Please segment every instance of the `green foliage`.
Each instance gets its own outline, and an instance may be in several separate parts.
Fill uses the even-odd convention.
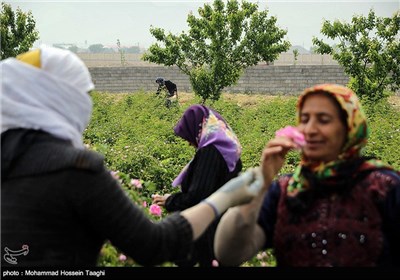
[[[103,53],[104,51],[104,46],[101,44],[92,44],[94,45],[90,45],[88,48],[91,53]]]
[[[116,179],[120,182],[128,197],[140,207],[149,218],[158,221],[168,214],[164,211],[161,217],[150,215],[149,208],[152,193],[173,193],[180,190],[171,186],[171,182],[194,155],[194,149],[185,141],[174,135],[173,128],[187,107],[198,102],[196,98],[181,98],[181,104],[168,109],[164,106],[163,98],[159,98],[153,93],[138,92],[133,94],[114,94],[91,92],[94,105],[92,119],[84,134],[84,141],[89,148],[105,155],[106,163]],[[221,113],[236,133],[242,145],[242,154],[243,170],[259,165],[261,153],[266,143],[273,137],[276,130],[287,125],[295,125],[295,105],[298,97],[273,96],[245,96],[240,103],[236,96],[223,94],[219,100],[213,103],[212,108]],[[400,169],[400,111],[386,100],[374,103],[363,101],[363,106],[367,114],[371,135],[364,154],[378,158],[398,169]],[[98,265],[105,266],[139,266],[129,258],[124,259],[121,251],[106,242],[101,252]],[[254,258],[243,264],[243,266],[276,266],[272,250],[258,253]],[[291,151],[280,174],[292,173],[300,158],[298,151]],[[141,182],[140,188],[133,183],[134,178]],[[173,263],[165,263],[160,266],[173,266]]]
[[[148,52],[142,56],[143,60],[168,66],[176,65],[181,71],[188,75],[194,92],[201,98],[203,103],[207,100],[219,100],[222,89],[236,83],[245,68],[258,64],[261,61],[270,62],[274,61],[280,53],[289,49],[290,45],[289,41],[282,41],[287,31],[279,29],[276,25],[277,18],[268,16],[268,10],[258,11],[258,4],[243,1],[240,6],[237,0],[229,0],[225,3],[221,0],[214,0],[212,5],[207,3],[198,10],[199,17],[195,17],[192,13],[188,15],[187,21],[189,28],[188,33],[183,32],[179,35],[168,34],[161,28],[151,27],[150,31],[159,43],[151,45]]]
[[[295,66],[298,59],[299,53],[298,49],[294,49],[293,51],[294,59],[294,64]]]
[[[330,39],[339,39],[340,43],[334,46],[331,46],[319,39],[313,37],[313,43],[316,47],[315,52],[323,54],[331,54],[336,61],[344,68],[345,73],[349,75],[350,79],[349,86],[361,97],[366,98],[372,101],[376,101],[386,97],[385,91],[389,86],[392,91],[397,91],[400,87],[400,42],[399,38],[400,20],[400,12],[396,12],[391,18],[377,17],[372,9],[367,16],[354,16],[351,23],[343,23],[337,20],[332,23],[328,21],[324,21],[322,26],[321,33]]]
[[[274,253],[272,249],[267,249],[269,250],[262,251],[257,254],[253,259],[242,264],[243,267],[275,267],[276,265],[276,261]]]
[[[119,171],[130,175],[134,178],[139,178],[145,181],[156,182],[160,190],[171,182],[174,177],[195,153],[185,145],[182,145],[183,141],[174,136],[172,129],[183,112],[181,107],[177,106],[165,107],[163,98],[159,98],[154,94],[143,93],[111,95],[92,93],[93,99],[96,105],[94,109],[91,122],[85,133],[88,144],[101,153],[105,154],[107,162],[112,170]]]
[[[399,170],[400,168],[400,154],[399,150],[400,136],[400,119],[399,110],[394,108],[391,104],[384,100],[381,101],[372,103],[373,102],[364,102],[364,108],[368,117],[368,122],[371,132],[368,145],[367,146],[364,153],[365,155],[382,159],[387,163],[393,166]]]
[[[78,51],[78,47],[74,45],[72,46],[71,46],[67,49],[70,51],[74,53],[77,53]]]
[[[35,41],[39,39],[39,32],[35,29],[36,23],[31,11],[24,12],[18,7],[15,12],[12,9],[11,5],[4,2],[2,2],[1,5],[0,21],[1,35],[1,59],[5,59],[9,57],[14,57],[22,53],[29,51]]]
[[[130,258],[126,256],[112,245],[111,243],[107,242],[102,248],[101,250],[99,259],[97,263],[98,266],[107,267],[132,267],[139,266]]]

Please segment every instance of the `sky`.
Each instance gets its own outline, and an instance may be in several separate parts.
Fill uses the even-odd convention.
[[[71,44],[79,47],[86,48],[94,44],[102,44],[106,46],[116,46],[118,38],[123,46],[136,46],[147,48],[156,41],[149,31],[151,26],[163,28],[165,31],[177,34],[188,30],[186,19],[190,11],[197,17],[197,9],[203,6],[205,2],[211,3],[214,1],[189,1],[179,0],[137,1],[133,0],[117,1],[88,0],[52,1],[39,0],[33,1],[2,0],[12,5],[14,11],[18,7],[25,12],[31,11],[36,23],[36,27],[39,32],[40,38],[34,45]],[[375,11],[376,15],[382,17],[391,17],[396,11],[400,10],[400,0],[354,0],[350,1],[344,0],[331,1],[327,0],[312,1],[300,0],[281,0],[257,1],[247,0],[247,2],[257,2],[260,10],[267,8],[270,16],[277,16],[277,26],[288,31],[285,39],[290,41],[293,46],[298,45],[308,49],[312,46],[313,35],[330,43],[320,32],[323,20],[349,22],[354,15],[362,15],[366,16],[371,8]]]

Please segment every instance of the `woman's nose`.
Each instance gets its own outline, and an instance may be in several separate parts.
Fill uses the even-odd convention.
[[[309,134],[316,133],[318,129],[317,128],[317,124],[315,120],[311,119],[304,125],[303,129],[303,133],[305,134]]]

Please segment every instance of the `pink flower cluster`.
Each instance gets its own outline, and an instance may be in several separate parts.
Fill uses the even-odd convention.
[[[149,209],[151,214],[155,216],[161,216],[162,212],[162,210],[160,206],[156,204],[152,204]]]
[[[282,136],[285,137],[291,138],[297,145],[301,147],[305,145],[306,145],[304,134],[303,134],[295,127],[291,126],[287,126],[283,128],[276,131],[275,134],[278,137]]]
[[[130,184],[134,186],[139,189],[142,189],[143,188],[142,183],[140,179],[131,179]]]

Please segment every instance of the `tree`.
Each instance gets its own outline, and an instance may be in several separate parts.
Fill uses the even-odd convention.
[[[389,86],[392,91],[398,90],[400,86],[400,45],[399,40],[400,18],[400,12],[396,12],[391,18],[377,17],[371,9],[367,17],[361,16],[353,16],[351,24],[347,23],[343,23],[337,20],[332,23],[328,21],[324,21],[322,26],[321,33],[330,39],[339,39],[339,45],[330,46],[314,36],[313,43],[316,46],[315,51],[321,54],[331,54],[336,61],[343,67],[345,72],[350,78],[349,85],[360,97],[365,98],[371,101],[376,101],[385,97],[385,91]]]
[[[91,53],[102,53],[104,50],[104,46],[101,44],[92,44],[94,45],[90,45],[89,48],[88,48]]]
[[[294,60],[294,64],[295,66],[298,59],[299,53],[298,49],[293,49]]]
[[[129,54],[139,54],[140,52],[140,47],[138,46],[133,46],[125,48],[124,47],[124,51]]]
[[[280,53],[289,49],[290,45],[289,41],[282,41],[287,31],[279,29],[276,25],[277,18],[273,17],[268,18],[268,10],[258,11],[258,4],[242,1],[241,5],[235,0],[228,0],[225,5],[223,0],[214,0],[212,5],[206,4],[198,9],[199,16],[197,19],[191,12],[187,18],[189,29],[188,33],[183,32],[179,35],[168,34],[161,28],[150,27],[150,32],[160,43],[156,43],[150,46],[149,51],[142,56],[143,60],[168,66],[176,65],[182,72],[188,75],[194,92],[203,99],[203,104],[207,99],[218,100],[222,89],[237,82],[244,69],[257,64],[261,61],[270,62],[274,61]]]
[[[76,45],[73,45],[69,47],[68,50],[70,50],[72,52],[77,53],[79,49]]]
[[[0,21],[1,35],[1,59],[5,59],[9,57],[14,57],[20,54],[28,51],[32,47],[34,42],[39,39],[39,32],[35,29],[36,23],[31,12],[24,12],[19,8],[16,9],[16,12],[13,11],[11,5],[4,2],[2,2],[1,5]]]

